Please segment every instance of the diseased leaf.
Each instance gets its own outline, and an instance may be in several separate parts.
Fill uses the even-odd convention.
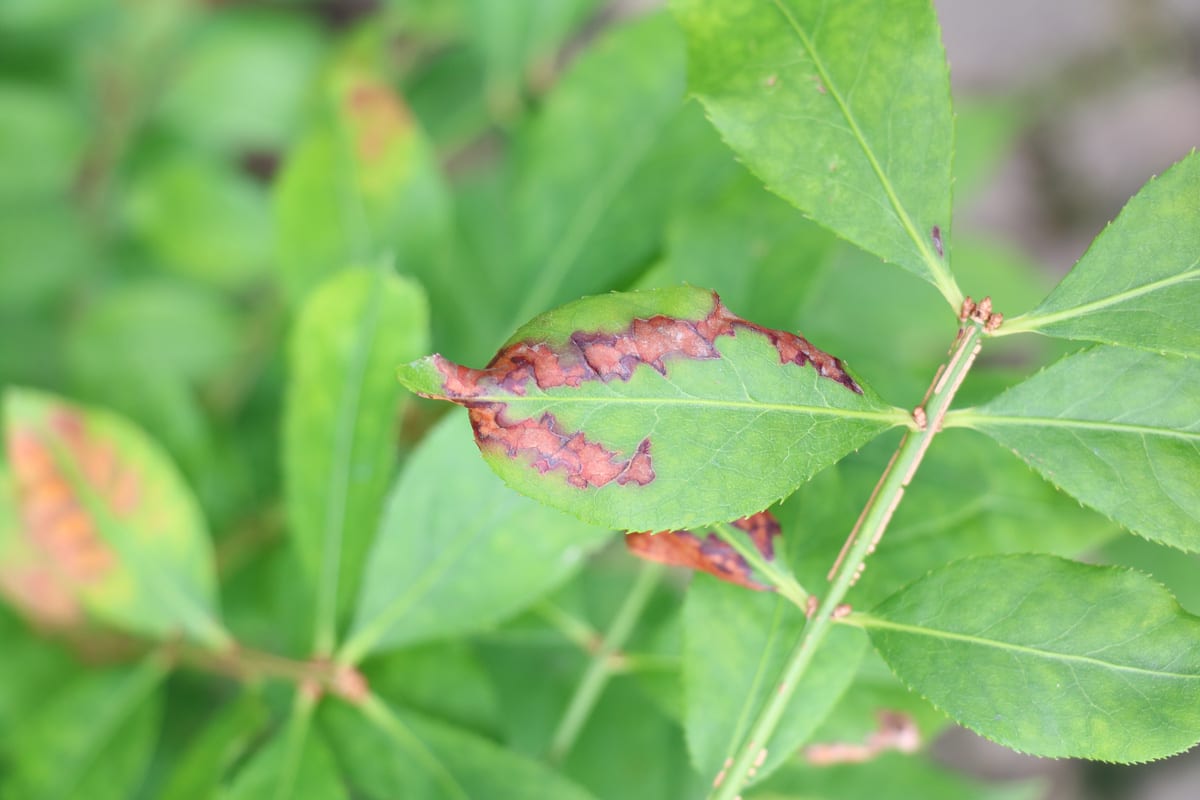
[[[951,563],[901,590],[860,620],[885,659],[903,680],[965,726],[1012,749],[1048,757],[1078,757],[1125,763],[1161,758],[1182,751],[1200,740],[1200,707],[1194,702],[1200,687],[1200,618],[1185,613],[1163,587],[1142,574],[1124,569],[1085,565],[1045,555],[1013,555],[974,558]]]
[[[525,800],[542,797],[558,800],[588,800],[589,795],[538,762],[516,754],[463,729],[430,720],[415,713],[386,708],[380,716],[385,718],[372,727],[345,705],[334,705],[323,709],[322,719],[331,731],[331,742],[356,797],[372,800],[413,797],[425,800],[466,800],[471,797],[492,800]]]
[[[317,597],[318,650],[332,648],[337,620],[344,619],[357,592],[366,552],[380,521],[384,498],[395,468],[398,407],[406,396],[394,377],[395,366],[416,356],[428,347],[428,307],[419,286],[384,269],[351,268],[336,274],[310,295],[300,314],[289,343],[291,376],[286,399],[284,429],[285,486],[290,530]]]
[[[735,586],[698,577],[688,591],[683,610],[684,630],[683,673],[687,740],[693,763],[704,779],[716,779],[727,757],[744,744],[749,728],[766,702],[775,694],[779,675],[805,624],[804,612],[779,595],[747,592]],[[867,642],[857,631],[837,627],[830,632],[791,699],[771,740],[757,744],[767,752],[755,761],[756,773],[750,782],[760,780],[793,756],[831,710],[851,682]]]
[[[209,540],[196,502],[173,466],[155,444],[127,421],[104,411],[87,409],[32,390],[9,389],[5,396],[6,441],[21,517],[22,532],[39,564],[49,567],[69,593],[93,614],[111,624],[158,638],[183,634],[215,648],[227,645],[228,637],[216,617],[216,586]]]
[[[609,530],[596,528],[509,491],[473,454],[465,419],[456,412],[428,434],[410,458],[390,497],[367,564],[354,623],[344,651],[355,659],[381,649],[483,629],[515,613],[562,581],[580,564],[584,556],[612,536]]]
[[[687,529],[754,513],[794,490],[804,480],[906,417],[863,388],[839,361],[797,335],[763,328],[733,315],[714,294],[691,286],[587,298],[539,316],[520,329],[484,370],[469,369],[434,355],[401,369],[400,380],[416,392],[467,406],[484,459],[515,489],[589,521],[626,530]]]
[[[275,187],[277,246],[282,282],[290,298],[296,302],[334,272],[352,264],[390,262],[400,273],[418,278],[439,312],[433,320],[438,347],[470,351],[473,341],[485,335],[464,299],[464,290],[479,278],[459,272],[461,264],[455,254],[450,197],[432,148],[405,103],[381,77],[356,65],[343,64],[332,70],[324,86],[316,122],[289,155]]]
[[[1197,322],[1197,309],[1200,305],[1200,154],[1194,152],[1157,178],[1150,181],[1130,200],[1115,221],[1102,231],[1073,269],[1035,310],[1009,321],[998,331],[1002,334],[1030,331],[1071,339],[1082,339],[1195,357],[1200,356],[1200,326]]]
[[[84,675],[54,689],[31,714],[5,732],[5,796],[27,800],[61,800],[67,798],[87,798],[91,800],[122,800],[136,796],[154,751],[161,711],[161,696],[157,690],[165,674],[163,665],[152,660],[133,668],[122,668]]]
[[[795,0],[675,0],[672,6],[688,38],[688,89],[702,101],[709,117],[729,145],[770,188],[843,237],[933,283],[956,309],[962,299],[943,254],[949,252],[953,129],[947,69],[933,7],[923,0],[865,0],[806,2]]]
[[[1120,348],[1099,347],[1067,357],[979,408],[950,413],[946,424],[974,427],[1012,449],[1051,482],[1141,536],[1187,550],[1200,551],[1200,360]]]
[[[630,533],[624,537],[628,551],[643,559],[705,572],[725,581],[755,590],[771,590],[773,585],[754,574],[752,566],[730,545],[713,533],[697,532],[684,530],[653,533]],[[767,561],[774,560],[774,539],[781,534],[779,523],[769,511],[763,512],[733,521],[730,525],[747,533],[754,546]]]
[[[0,593],[30,621],[48,630],[76,628],[83,623],[83,609],[68,578],[64,577],[51,559],[38,547],[35,538],[25,535],[11,474],[7,469],[0,469]]]
[[[289,728],[276,735],[240,769],[230,784],[224,787],[218,796],[219,800],[261,800],[265,798],[287,798],[291,800],[339,800],[349,796],[329,747],[317,730],[307,730],[299,753],[290,752]]]

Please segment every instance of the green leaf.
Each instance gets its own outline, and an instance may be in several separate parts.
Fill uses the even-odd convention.
[[[1194,152],[1160,176],[1148,183],[1130,200],[1115,221],[1102,232],[1072,270],[1037,308],[1002,325],[999,335],[1028,331],[1071,339],[1081,339],[1191,356],[1200,356],[1200,327],[1195,310],[1200,303],[1200,155]]]
[[[157,690],[166,672],[162,665],[150,659],[136,667],[97,672],[76,678],[45,697],[34,713],[6,732],[5,785],[8,797],[30,800],[66,800],[73,797],[93,800],[122,800],[136,795],[154,751],[161,711],[161,697]]]
[[[266,800],[273,797],[279,800],[336,800],[349,797],[330,748],[316,730],[307,730],[300,752],[295,754],[289,749],[291,728],[286,728],[273,738],[242,767],[233,780],[218,796],[222,800]]]
[[[1046,796],[1046,787],[1039,781],[1025,781],[1014,784],[986,784],[951,771],[923,757],[897,754],[887,754],[866,762],[828,766],[814,766],[796,763],[788,765],[761,786],[747,793],[748,800],[873,800],[880,797],[896,800],[1034,800]]]
[[[412,712],[395,710],[375,700],[367,712],[373,725],[364,724],[364,718],[343,705],[326,707],[321,720],[329,727],[332,743],[356,796],[372,800],[413,797],[428,800],[483,798],[490,800],[525,800],[534,796],[561,800],[588,800],[589,795],[540,764],[506,750],[463,729],[432,721]]]
[[[732,315],[713,293],[690,286],[586,298],[537,317],[518,331],[485,370],[470,370],[433,355],[401,369],[400,380],[416,392],[468,406],[484,459],[516,490],[591,522],[634,531],[690,528],[746,516],[763,509],[823,468],[907,417],[858,385],[838,360],[792,334],[765,329]]]
[[[509,118],[520,110],[522,93],[526,79],[546,81],[552,76],[556,51],[570,35],[598,5],[598,0],[559,0],[549,3],[539,0],[469,0],[463,4],[466,32],[482,56],[485,72],[487,100],[493,114],[502,119]]]
[[[923,0],[863,0],[811,2],[792,0],[676,0],[672,6],[688,38],[688,88],[700,99],[718,132],[767,187],[849,241],[932,282],[956,310],[962,297],[939,249],[949,252],[953,128],[947,71],[933,6]]]
[[[683,670],[687,740],[693,763],[703,777],[711,779],[719,775],[726,758],[736,752],[765,702],[774,694],[780,674],[806,623],[804,612],[779,595],[752,592],[698,575],[687,593],[684,608],[684,651]],[[761,779],[793,756],[831,710],[851,682],[867,642],[858,632],[839,627],[832,630],[792,697],[771,740],[755,745],[767,751],[762,763],[756,761],[757,776]]]
[[[472,642],[463,637],[405,648],[371,658],[363,667],[363,672],[373,692],[388,701],[452,724],[483,732],[498,730],[499,717],[497,693],[490,674],[483,666]]]
[[[250,748],[269,718],[261,699],[250,693],[245,693],[209,718],[191,740],[177,760],[170,764],[164,784],[155,796],[160,800],[211,800],[217,793],[223,776]]]
[[[25,534],[43,563],[51,568],[86,609],[107,622],[139,633],[163,638],[183,634],[212,647],[224,647],[229,641],[216,616],[216,586],[210,545],[199,507],[181,478],[160,448],[129,422],[110,413],[78,406],[47,394],[11,388],[5,394],[6,437]]]
[[[158,262],[167,270],[222,288],[241,288],[266,272],[272,257],[270,208],[266,191],[229,161],[201,153],[179,153],[152,162],[134,177],[125,212],[132,230],[144,239]]]
[[[612,535],[606,529],[594,528],[507,490],[473,454],[465,418],[455,413],[430,433],[412,455],[392,493],[368,561],[356,617],[344,654],[349,660],[385,648],[487,628],[520,610],[564,580],[581,562],[582,558]]]
[[[785,330],[805,319],[798,312],[841,244],[829,231],[797,217],[794,208],[762,187],[760,180],[740,169],[731,180],[710,198],[683,209],[670,226],[667,238],[667,255],[656,285],[666,287],[683,283],[715,289],[726,302],[762,324]]]
[[[979,408],[950,413],[945,424],[971,427],[982,431],[1013,450],[1050,481],[1139,535],[1187,550],[1200,551],[1200,373],[1200,360],[1115,348],[1099,347],[1068,357]]]
[[[114,365],[141,370],[159,379],[168,375],[196,383],[211,378],[235,360],[239,343],[237,321],[230,303],[216,293],[177,281],[157,278],[124,282],[101,294],[79,311],[70,332],[68,358],[75,375],[101,383],[110,376]]]
[[[316,588],[318,649],[325,653],[332,647],[337,619],[343,616],[356,594],[366,552],[378,525],[385,495],[396,465],[397,406],[405,395],[394,379],[394,367],[428,348],[428,308],[420,287],[383,269],[354,268],[340,272],[317,289],[304,305],[289,342],[291,376],[285,409],[284,442],[287,507],[290,527],[300,556]]]
[[[574,63],[546,99],[538,115],[517,132],[512,168],[517,179],[498,202],[511,210],[511,228],[501,228],[497,249],[509,255],[492,299],[505,312],[500,336],[506,335],[534,315],[574,298],[623,286],[657,254],[667,220],[678,204],[703,195],[708,181],[735,165],[697,109],[683,106],[684,78],[683,44],[678,31],[666,14],[655,14],[611,29]],[[497,215],[495,202],[484,208],[484,214]]]
[[[318,25],[307,16],[286,11],[270,12],[260,8],[244,9],[231,8],[190,23],[191,33],[172,67],[172,81],[156,110],[157,117],[178,135],[208,147],[238,153],[269,154],[290,142],[301,125],[304,105],[312,81],[318,71],[324,46]]]
[[[1162,586],[1142,574],[1123,569],[1091,566],[1042,555],[1012,555],[968,559],[945,566],[897,593],[861,620],[888,664],[908,684],[967,727],[1010,748],[1046,757],[1079,757],[1125,763],[1157,759],[1179,752],[1200,740],[1200,709],[1194,701],[1200,685],[1200,619],[1184,612]]]
[[[87,141],[88,129],[86,113],[75,106],[65,93],[55,93],[35,85],[5,79],[0,82],[0,109],[4,109],[5,127],[0,139],[0,173],[5,176],[0,185],[0,203],[23,205],[34,199],[64,196],[69,190]]]

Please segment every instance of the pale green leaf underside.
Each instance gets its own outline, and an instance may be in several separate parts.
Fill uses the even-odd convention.
[[[1141,536],[1187,550],[1200,550],[1200,360],[1120,348],[1099,347],[1068,357],[981,407],[949,414],[945,423],[979,429],[1016,453],[1058,486]]]
[[[688,39],[689,88],[702,101],[711,121],[730,145],[767,186],[846,239],[932,282],[955,308],[962,296],[933,240],[936,226],[943,242],[949,242],[953,132],[948,76],[936,18],[930,4],[921,0],[825,0],[817,3],[792,0],[676,0],[673,7]]]
[[[998,334],[1032,331],[1065,338],[1097,341],[1195,357],[1200,355],[1200,200],[1200,155],[1195,152],[1146,185],[1130,200],[1116,220],[1100,234],[1074,268],[1036,309],[1005,324]]]
[[[1194,702],[1200,689],[1200,620],[1184,612],[1164,588],[1145,575],[1124,569],[1084,565],[1051,556],[1017,555],[970,558],[943,567],[892,596],[869,615],[859,618],[890,667],[907,683],[967,727],[1010,748],[1048,757],[1079,757],[1118,762],[1134,762],[1160,758],[1184,750],[1200,739],[1200,707]]]

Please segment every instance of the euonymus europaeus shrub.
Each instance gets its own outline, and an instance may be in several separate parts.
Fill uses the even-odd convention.
[[[4,192],[5,209],[43,224],[54,259],[118,263],[75,298],[65,340],[35,339],[34,360],[60,346],[67,377],[18,359],[34,388],[6,388],[0,503],[0,588],[25,621],[7,615],[0,671],[0,788],[8,797],[327,798],[999,797],[998,792],[938,768],[919,751],[949,719],[1023,753],[1130,763],[1167,757],[1200,741],[1200,625],[1153,576],[1119,564],[1129,536],[1148,542],[1137,563],[1179,565],[1200,548],[1200,162],[1194,152],[1146,185],[1054,288],[1002,250],[952,234],[956,126],[937,21],[927,0],[678,0],[668,13],[612,25],[558,77],[551,56],[597,4],[583,0],[555,5],[470,2],[375,13],[338,34],[301,12],[206,12],[167,4],[155,26],[111,10],[105,34],[128,46],[101,70],[124,94],[91,144],[54,93],[10,82],[1,90],[32,141],[58,130],[53,158],[5,152],[21,191]],[[61,16],[14,13],[0,22],[37,31],[11,59],[39,63],[97,20],[65,5]],[[24,294],[53,306],[65,268]]]

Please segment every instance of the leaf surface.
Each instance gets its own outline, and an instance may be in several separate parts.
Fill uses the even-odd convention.
[[[16,726],[6,732],[5,796],[30,800],[64,800],[77,797],[99,800],[121,800],[136,795],[152,756],[157,736],[162,703],[158,688],[165,674],[161,665],[148,660],[134,668],[123,668],[83,675],[58,688]]]
[[[1120,348],[1099,347],[1067,357],[977,409],[950,413],[947,425],[965,425],[981,430],[1015,452],[1056,485],[1141,536],[1187,550],[1200,550],[1200,360]]]
[[[1195,357],[1200,356],[1200,328],[1196,310],[1200,305],[1200,154],[1193,153],[1148,183],[1130,200],[1115,221],[1102,231],[1079,262],[1036,309],[1003,325],[1001,333],[1031,331],[1071,339],[1082,339]]]
[[[804,612],[777,594],[751,592],[699,576],[692,584],[685,598],[683,671],[686,733],[693,764],[705,779],[714,779],[722,769],[723,762],[739,748],[762,707],[775,692],[780,673],[806,622]],[[829,713],[852,680],[867,643],[858,632],[840,627],[832,629],[788,704],[780,724],[769,742],[758,743],[767,750],[762,762],[755,765],[760,780],[790,758]]]
[[[434,721],[416,713],[387,708],[370,725],[345,706],[330,706],[321,717],[332,732],[332,742],[357,797],[379,800],[402,797],[424,798],[428,800],[466,800],[477,797],[492,800],[526,800],[535,796],[560,800],[588,800],[588,794],[534,760],[520,756],[466,730]]]
[[[81,407],[47,394],[21,389],[9,389],[5,396],[6,442],[14,478],[23,534],[40,563],[52,568],[59,580],[86,609],[107,622],[146,635],[165,637],[182,634],[213,647],[223,647],[229,639],[217,619],[216,587],[210,543],[198,505],[179,474],[159,447],[128,421],[107,412]]]
[[[612,536],[607,529],[596,528],[509,491],[473,454],[465,419],[457,412],[438,425],[413,453],[390,496],[368,563],[347,650],[361,656],[368,652],[484,629],[520,610],[565,579],[582,561],[583,557]]]
[[[763,328],[733,315],[714,294],[691,286],[586,298],[538,317],[519,330],[484,370],[473,370],[432,355],[401,369],[400,380],[416,392],[468,406],[483,457],[513,488],[589,521],[628,531],[689,528],[757,513],[848,452],[904,419],[903,412],[888,407],[855,380],[839,361],[797,335]]]
[[[859,246],[932,282],[956,309],[962,297],[947,267],[951,209],[951,164],[953,132],[948,75],[933,6],[921,0],[845,0],[814,2],[791,0],[676,0],[673,8],[687,36],[689,89],[699,98],[722,137],[766,185],[818,221]]]
[[[210,800],[217,795],[223,777],[234,764],[246,755],[269,722],[267,711],[261,699],[247,692],[206,719],[200,729],[190,740],[185,750],[171,763],[163,784],[158,790],[157,800]]]
[[[229,785],[225,786],[218,796],[219,800],[262,800],[266,798],[286,798],[290,800],[338,800],[349,797],[329,747],[317,731],[311,729],[306,732],[299,754],[291,753],[288,733],[282,732],[276,735],[244,764]]]
[[[1124,569],[1090,566],[1042,554],[971,558],[940,568],[892,596],[862,620],[874,643],[897,675],[960,723],[1007,747],[1045,757],[1080,757],[1125,763],[1161,758],[1186,749],[1200,739],[1200,709],[1194,701],[1200,688],[1200,618],[1187,614],[1161,585],[1142,574]]]
[[[317,596],[318,647],[332,648],[335,620],[345,616],[356,594],[367,549],[378,527],[385,496],[395,468],[398,407],[406,396],[394,377],[395,365],[415,357],[428,347],[428,307],[419,286],[385,269],[347,269],[332,277],[307,299],[289,342],[291,377],[287,392],[284,427],[286,494],[290,529]]]

